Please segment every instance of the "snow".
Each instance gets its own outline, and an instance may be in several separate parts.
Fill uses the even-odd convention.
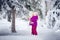
[[[51,31],[53,30],[46,28],[48,27],[44,27],[46,26],[42,24],[44,24],[44,20],[38,20],[38,25],[37,32],[38,30],[38,35],[32,35],[31,32],[31,26],[29,26],[28,22],[29,24],[29,21],[21,20],[20,18],[16,18],[16,30],[17,32],[16,33],[12,33],[11,30],[11,23],[9,22],[5,19],[0,20],[0,40],[57,40],[55,39],[60,40],[59,36],[60,38],[60,33],[59,35],[60,31],[54,32],[56,31]]]

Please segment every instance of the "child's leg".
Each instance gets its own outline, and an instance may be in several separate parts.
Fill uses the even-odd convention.
[[[32,26],[32,33],[34,36],[34,26]]]
[[[34,30],[34,34],[37,35],[37,27],[35,25]]]

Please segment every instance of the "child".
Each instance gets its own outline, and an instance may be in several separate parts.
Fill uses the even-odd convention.
[[[30,23],[29,23],[32,27],[32,33],[33,35],[37,35],[37,30],[36,32],[37,27],[37,23],[38,17],[37,12],[34,12],[31,18],[30,19]]]

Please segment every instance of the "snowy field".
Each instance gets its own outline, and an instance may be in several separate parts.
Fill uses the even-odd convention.
[[[16,30],[17,32],[16,33],[12,33],[11,30],[11,23],[9,22],[5,19],[0,20],[0,40],[60,40],[60,31],[56,31],[56,32],[51,29],[49,29],[45,26],[47,25],[42,25],[45,24],[43,20],[41,21],[38,20],[38,28],[37,26],[38,35],[32,35],[31,32],[31,26],[29,26],[29,22],[24,20],[22,20],[18,18],[16,18]]]

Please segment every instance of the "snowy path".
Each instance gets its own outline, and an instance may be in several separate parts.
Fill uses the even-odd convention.
[[[60,40],[60,32],[55,32],[50,29],[45,28],[47,27],[42,27],[40,26],[42,25],[38,24],[37,32],[38,30],[38,35],[37,36],[33,35],[31,35],[31,28],[28,23],[28,22],[23,20],[17,19],[16,22],[16,28],[17,32],[15,33],[11,33],[11,23],[7,22],[4,18],[3,20],[0,20],[0,40]]]

